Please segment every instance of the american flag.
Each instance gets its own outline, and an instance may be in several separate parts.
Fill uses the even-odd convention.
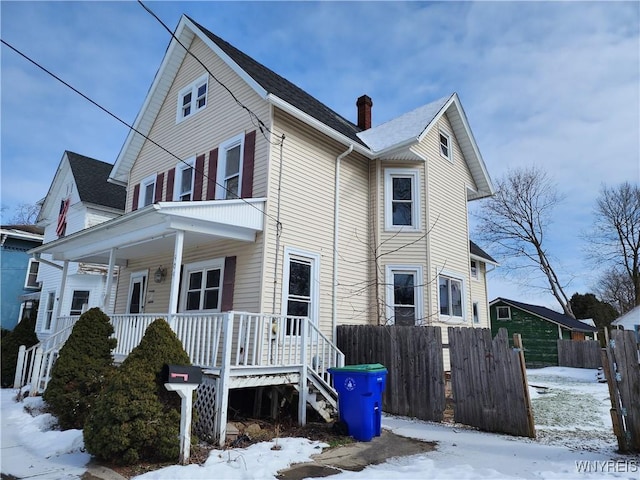
[[[70,202],[70,198],[66,198],[68,199],[61,200],[60,212],[59,213],[57,226],[56,230],[56,234],[60,237],[64,236],[66,231],[66,218]]]

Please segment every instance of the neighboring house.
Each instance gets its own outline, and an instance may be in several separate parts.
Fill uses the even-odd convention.
[[[557,339],[575,340],[596,339],[597,333],[597,328],[586,323],[545,307],[523,303],[503,298],[497,298],[490,303],[492,335],[496,335],[500,328],[506,328],[510,338],[516,333],[521,334],[527,368],[535,368],[558,365],[558,358]]]
[[[326,368],[340,363],[341,354],[332,344],[338,324],[489,326],[485,274],[495,260],[469,241],[467,202],[493,195],[493,187],[459,99],[454,93],[376,127],[372,127],[372,100],[364,94],[357,101],[357,124],[345,119],[296,86],[238,50],[186,16],[182,17],[141,109],[110,174],[109,181],[127,187],[125,215],[58,239],[49,238],[35,253],[50,254],[56,261],[101,263],[111,271],[120,266],[116,293],[102,305],[117,326],[115,335],[141,334],[139,319],[166,318],[182,340],[194,363],[205,367],[221,390],[248,385],[240,380],[249,366],[272,369],[270,373],[299,372],[301,397],[307,379],[326,392],[330,390]],[[226,394],[216,396],[216,402],[226,402]],[[215,407],[224,416],[225,404]]]
[[[28,251],[42,244],[43,240],[43,233],[42,229],[33,225],[6,225],[0,227],[0,305],[0,320],[2,329],[12,330],[37,304],[38,294],[40,287],[37,278],[39,264],[32,259]]]
[[[41,202],[41,209],[36,223],[44,229],[44,244],[48,243],[68,236],[123,214],[126,193],[124,187],[106,182],[113,165],[65,150],[46,197]],[[40,264],[38,279],[42,286],[36,328],[37,335],[42,340],[61,328],[64,324],[56,325],[57,317],[77,316],[86,309],[95,306],[102,306],[105,294],[106,278],[106,267],[89,262],[69,262],[63,275],[64,263],[53,260],[51,254],[39,253],[35,255]]]
[[[621,329],[627,330],[631,330],[635,332],[638,343],[640,343],[640,306],[633,307],[633,309],[619,317],[611,323],[611,326]]]

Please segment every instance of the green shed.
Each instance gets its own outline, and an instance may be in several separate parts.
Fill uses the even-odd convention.
[[[489,303],[492,335],[495,336],[500,328],[507,329],[511,343],[513,334],[521,334],[527,368],[538,368],[558,365],[558,358],[557,339],[577,340],[596,339],[597,328],[581,321],[545,307],[523,303],[499,297]]]

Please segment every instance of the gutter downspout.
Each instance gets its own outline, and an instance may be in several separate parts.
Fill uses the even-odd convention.
[[[334,202],[334,227],[333,250],[333,267],[332,290],[332,341],[336,343],[337,327],[337,293],[338,271],[338,254],[339,226],[339,206],[340,168],[341,160],[352,152],[354,148],[354,144],[350,144],[348,149],[336,158],[335,169]]]

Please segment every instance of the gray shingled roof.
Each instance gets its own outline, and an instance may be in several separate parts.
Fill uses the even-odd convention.
[[[214,34],[191,18],[186,16],[195,25],[212,41],[220,48],[241,68],[259,84],[262,88],[314,118],[357,143],[363,146],[368,146],[356,135],[363,130],[337,113],[291,82],[266,67]]]
[[[591,332],[597,332],[598,329],[568,316],[545,307],[523,303],[500,297],[491,302],[491,306],[497,302],[501,302],[535,315],[544,319],[552,321],[574,331]]]
[[[72,152],[66,150],[66,153],[81,201],[83,202],[124,210],[126,198],[126,191],[125,187],[106,182],[113,167],[111,164],[104,162]]]
[[[471,240],[469,241],[470,247],[470,253],[475,256],[483,258],[489,261],[497,264],[498,262],[494,259],[476,244],[472,241]]]

